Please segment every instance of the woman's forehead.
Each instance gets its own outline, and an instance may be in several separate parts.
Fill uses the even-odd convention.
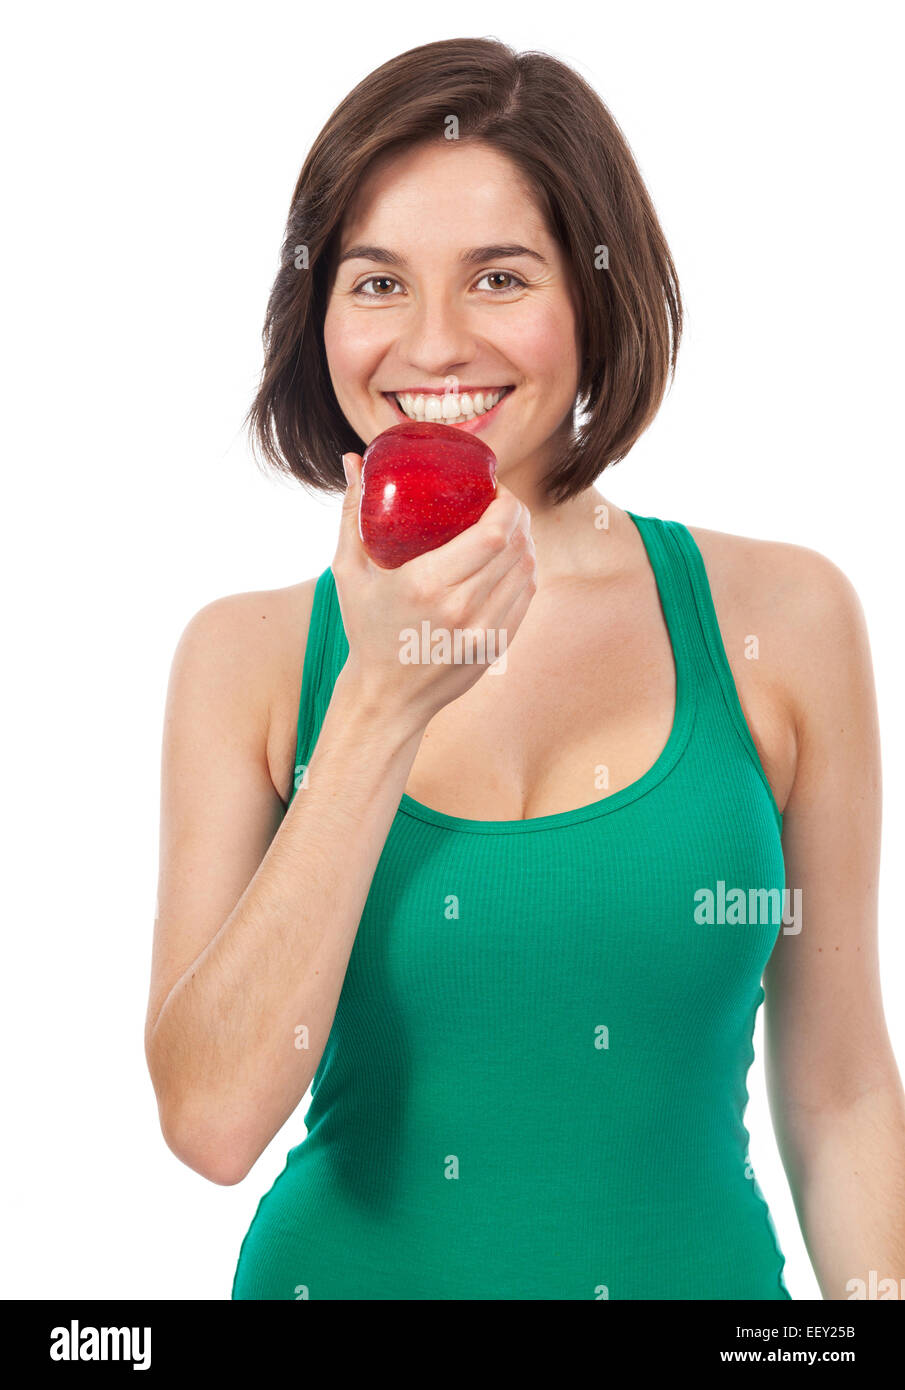
[[[380,245],[405,258],[407,251],[440,244],[457,255],[486,244],[504,245],[519,242],[544,254],[549,245],[549,235],[542,212],[527,179],[513,162],[485,145],[443,143],[396,153],[367,172],[347,209],[342,228],[342,250],[364,241]]]

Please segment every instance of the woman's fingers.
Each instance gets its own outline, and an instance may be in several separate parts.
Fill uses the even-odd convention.
[[[361,487],[362,456],[349,452],[342,457],[348,480],[343,500],[334,564],[363,569],[368,566],[368,558],[361,542],[359,527],[359,510]]]
[[[529,541],[528,546],[515,559],[486,598],[480,609],[479,626],[498,630],[505,625],[509,626],[513,636],[536,589],[536,560],[533,543]]]
[[[489,505],[478,521],[450,541],[407,562],[412,579],[424,581],[428,589],[436,593],[457,593],[470,603],[479,603],[488,595],[530,542],[530,512],[509,490],[499,485],[498,496]]]

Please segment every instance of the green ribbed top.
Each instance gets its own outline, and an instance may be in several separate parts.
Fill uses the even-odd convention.
[[[676,667],[676,709],[671,734],[653,766],[633,784],[573,811],[522,820],[482,821],[449,816],[403,794],[373,878],[305,1118],[307,1133],[263,1197],[241,1246],[231,1294],[234,1299],[788,1299],[781,1253],[767,1204],[750,1166],[744,1115],[762,973],[781,926],[784,870],[781,817],[742,712],[698,546],[682,523],[628,514],[638,528],[655,575]],[[331,569],[317,583],[304,660],[295,773],[297,791],[348,650]]]

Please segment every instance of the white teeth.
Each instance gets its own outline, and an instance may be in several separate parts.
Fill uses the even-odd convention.
[[[495,406],[506,392],[505,388],[497,391],[456,394],[448,393],[442,396],[407,393],[394,395],[401,410],[410,418],[421,421],[439,421],[455,423],[485,414]]]

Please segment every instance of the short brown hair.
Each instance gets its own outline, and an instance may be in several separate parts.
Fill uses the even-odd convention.
[[[366,447],[340,411],[328,370],[322,330],[343,217],[367,168],[377,156],[443,137],[449,115],[456,115],[459,140],[481,140],[512,160],[528,180],[571,267],[581,306],[582,359],[571,433],[542,483],[547,495],[558,504],[591,485],[603,469],[625,457],[656,414],[674,370],[684,315],[674,263],[651,201],[626,139],[603,102],[584,79],[564,63],[542,52],[518,52],[491,38],[437,41],[408,50],[369,73],[339,104],[314,142],[293,192],[278,272],[270,294],[262,337],[265,355],[260,384],[245,421],[267,464],[317,490],[342,491],[345,486],[340,454]],[[575,409],[587,415],[585,423],[575,426]]]

